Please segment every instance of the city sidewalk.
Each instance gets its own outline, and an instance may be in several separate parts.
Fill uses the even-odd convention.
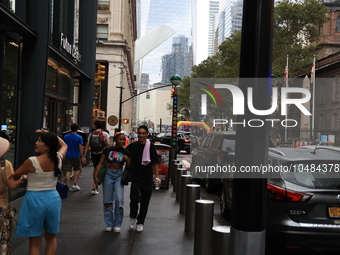
[[[105,223],[103,217],[102,194],[102,189],[99,195],[93,195],[89,192],[92,186],[92,175],[93,165],[84,168],[78,183],[82,190],[68,193],[68,198],[62,200],[63,204],[63,209],[60,227],[60,232],[57,236],[58,244],[57,254],[64,255],[103,255],[107,254],[126,255],[141,255],[147,254],[152,255],[156,254],[169,255],[177,254],[186,255],[193,255],[194,233],[188,233],[184,231],[185,221],[185,215],[179,213],[179,204],[171,184],[169,189],[153,190],[147,217],[145,223],[143,233],[137,233],[129,228],[129,202],[130,186],[125,186],[125,192],[124,218],[121,233],[105,232]],[[12,255],[19,255],[28,254],[28,249],[29,245],[28,238],[16,237],[14,236],[12,240]],[[214,209],[214,226],[225,224],[218,211],[219,205],[215,200]],[[216,201],[216,195],[207,194],[201,190],[201,197],[204,199],[211,199],[210,196],[214,196]],[[15,206],[19,209],[21,204],[22,197],[14,202]],[[45,246],[44,237],[43,241],[42,250]]]

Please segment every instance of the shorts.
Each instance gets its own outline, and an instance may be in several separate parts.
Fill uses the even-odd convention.
[[[15,236],[24,237],[38,237],[43,235],[44,228],[46,233],[55,234],[59,233],[59,227],[61,215],[62,208],[62,204],[61,199],[59,193],[55,190],[47,190],[45,191],[27,191],[25,195],[21,206],[20,211],[17,227],[15,232]]]
[[[102,154],[93,154],[92,152],[91,156],[92,162],[94,167],[96,167],[98,164],[100,160]]]
[[[81,163],[79,158],[65,158],[63,162],[63,172],[68,172],[77,171],[81,170]]]

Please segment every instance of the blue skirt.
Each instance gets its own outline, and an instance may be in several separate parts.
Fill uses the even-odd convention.
[[[55,190],[49,190],[45,191],[27,191],[23,200],[20,210],[19,218],[15,234],[15,236],[26,237],[37,237],[43,235],[44,228],[46,233],[57,234],[59,231],[60,217],[61,219],[62,204],[61,199],[59,193]]]

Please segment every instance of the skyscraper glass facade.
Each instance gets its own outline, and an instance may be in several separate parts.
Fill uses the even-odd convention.
[[[243,5],[243,1],[241,0],[220,0],[219,18],[218,31],[218,45],[219,45],[228,37],[233,33],[238,30],[242,29],[242,19]]]
[[[162,70],[171,65],[163,62],[167,59],[170,59],[169,54],[173,54],[175,49],[183,49],[183,45],[179,46],[177,42],[184,42],[187,46],[186,52],[189,52],[186,57],[191,54],[191,59],[187,59],[184,61],[190,61],[191,66],[194,61],[195,55],[196,17],[197,0],[139,0],[137,4],[138,30],[139,39],[159,25],[167,25],[176,30],[175,34],[160,45],[142,59],[139,64],[139,74],[148,75],[150,84],[160,83],[164,82],[168,83],[171,76],[169,72],[171,70]],[[190,75],[190,70],[189,73],[184,73],[181,75]],[[164,74],[169,75],[169,77],[164,77]],[[175,38],[183,38],[181,39],[173,39]],[[174,48],[174,44],[178,45]]]
[[[208,56],[210,56],[214,55],[214,45],[215,31],[217,27],[217,21],[218,21],[217,17],[219,10],[219,1],[210,1],[209,4],[209,21],[208,40]]]

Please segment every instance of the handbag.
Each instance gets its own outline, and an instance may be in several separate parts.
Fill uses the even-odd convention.
[[[107,166],[105,162],[102,164],[102,166],[97,176],[97,177],[101,183],[102,181],[103,183],[103,179],[104,180],[107,169]]]
[[[17,225],[18,219],[18,215],[17,210],[13,204],[9,203],[10,199],[10,195],[8,191],[8,187],[6,182],[5,169],[5,160],[3,159],[1,159],[1,166],[2,174],[3,184],[5,188],[7,201],[7,206],[5,206],[6,213],[7,217],[10,221],[11,226],[13,230],[15,230]]]
[[[62,199],[63,199],[67,198],[68,194],[68,190],[69,190],[67,185],[58,180],[56,184],[56,189],[58,192],[61,198]]]
[[[128,184],[131,180],[131,168],[129,167],[125,167],[125,168],[122,174],[121,180],[121,184],[125,185],[129,185]]]

